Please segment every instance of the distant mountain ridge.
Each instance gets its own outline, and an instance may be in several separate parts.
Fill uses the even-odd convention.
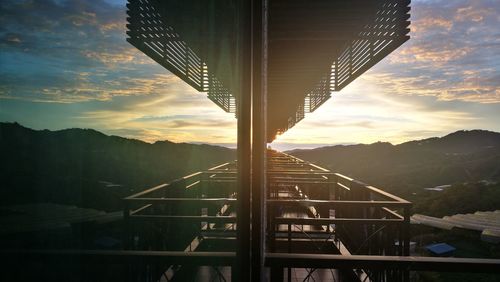
[[[2,180],[0,191],[0,204],[39,202],[50,202],[102,209],[115,210],[121,206],[120,198],[135,192],[236,158],[235,150],[223,147],[159,141],[152,144],[138,140],[106,135],[98,131],[90,129],[68,129],[56,131],[30,129],[15,123],[0,123],[0,176]],[[303,150],[293,150],[288,153],[376,186],[404,197],[410,197],[424,187],[487,180],[500,181],[500,133],[480,130],[454,132],[445,136],[406,142],[398,145],[382,142],[370,144],[339,145]]]
[[[384,142],[369,144],[327,146],[314,149],[289,151],[287,152],[302,159],[320,164],[334,171],[339,172],[399,194],[405,196],[424,187],[433,187],[437,185],[479,181],[484,179],[493,180],[500,180],[500,133],[482,130],[475,130],[467,131],[461,130],[442,137],[437,137],[407,142],[397,145]]]
[[[450,153],[470,153],[487,148],[500,146],[500,133],[486,130],[460,130],[442,137],[438,137],[406,142],[396,146],[410,147],[416,144],[429,149],[440,150]]]
[[[115,209],[119,207],[121,197],[132,193],[185,175],[192,172],[209,168],[215,165],[235,159],[235,151],[224,147],[208,145],[199,145],[166,141],[158,141],[152,144],[138,140],[106,135],[93,129],[68,129],[55,131],[30,129],[15,123],[0,123],[0,177],[2,184],[0,190],[0,204],[8,204],[41,201],[51,202],[103,209]],[[114,186],[105,183],[119,184]]]

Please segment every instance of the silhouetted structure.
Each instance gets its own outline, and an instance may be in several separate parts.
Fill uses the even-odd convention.
[[[286,0],[272,0],[258,3],[259,7],[254,7],[254,21],[259,20],[263,26],[259,29],[253,28],[253,50],[263,48],[262,58],[253,58],[263,62],[265,69],[253,71],[265,75],[267,112],[267,139],[270,143],[277,134],[281,134],[303,119],[305,113],[314,111],[330,97],[331,91],[339,91],[364,72],[409,39],[409,0],[290,1]],[[207,97],[227,112],[235,112],[240,98],[242,56],[250,55],[250,46],[241,46],[252,35],[244,32],[250,16],[249,1],[219,0],[150,1],[129,1],[128,41],[140,50],[199,91],[209,92]],[[261,5],[267,5],[263,11],[257,10]]]
[[[411,270],[468,271],[498,271],[498,260],[448,259],[409,257],[409,228],[411,203],[381,190],[288,155],[266,149],[268,143],[303,119],[306,112],[312,112],[329,99],[332,91],[339,91],[407,40],[409,31],[409,0],[177,0],[129,0],[127,41],[199,91],[207,92],[210,99],[225,111],[235,113],[238,120],[237,162],[220,165],[144,191],[124,199],[126,231],[124,251],[34,252],[10,253],[12,257],[70,263],[76,262],[92,272],[81,273],[89,280],[127,279],[133,281],[229,281],[277,281],[314,278],[324,281],[409,281]]]
[[[274,251],[281,241],[276,239],[283,224],[288,224],[288,233],[296,232],[294,225],[307,223],[314,232],[325,232],[344,215],[360,219],[380,220],[386,216],[366,208],[355,211],[356,205],[333,210],[337,219],[330,219],[330,208],[336,205],[328,201],[346,197],[360,201],[372,199],[369,191],[347,193],[337,187],[343,183],[333,180],[333,174],[323,171],[318,175],[299,164],[299,170],[273,170],[274,166],[294,167],[295,159],[279,155],[266,155],[266,144],[302,120],[306,112],[312,112],[330,98],[331,91],[340,90],[407,40],[409,31],[409,0],[365,1],[248,1],[193,0],[189,1],[130,1],[128,5],[128,41],[197,90],[209,92],[207,97],[227,112],[235,112],[238,119],[238,156],[237,177],[233,174],[236,187],[230,191],[239,201],[230,206],[237,216],[231,219],[236,226],[237,279],[264,279],[264,253]],[[364,241],[361,229],[350,230],[350,224],[342,224],[342,229],[334,228],[336,237],[342,234],[343,242],[352,249],[369,247],[374,245]],[[404,242],[398,255],[408,255],[409,234],[408,230],[409,214],[405,218],[389,219],[400,222],[400,242]],[[386,242],[378,246],[377,255],[390,254],[394,243],[387,237]],[[290,209],[298,209],[298,218],[284,219]],[[297,195],[311,198],[289,201],[301,189],[309,189]],[[280,268],[271,267],[272,277],[279,278]],[[317,253],[312,245],[303,248],[302,252]],[[276,182],[273,173],[277,173],[288,182]],[[409,202],[396,200],[408,212]],[[162,215],[163,220],[177,220],[176,216]],[[326,203],[309,202],[312,198]],[[209,181],[216,181],[219,172]],[[212,220],[220,221],[224,217],[216,217]],[[306,215],[311,219],[298,219]],[[229,194],[216,196],[227,198]],[[310,208],[302,210],[303,204]],[[379,237],[385,232],[377,231]],[[330,191],[334,185],[337,191]],[[206,197],[202,192],[198,197]],[[195,208],[188,211],[198,212]]]
[[[409,0],[354,1],[222,0],[155,1],[142,0],[129,2],[128,33],[130,43],[199,91],[208,92],[208,98],[227,112],[235,112],[238,119],[238,161],[191,175],[166,186],[160,186],[128,198],[125,214],[131,228],[142,234],[127,240],[140,249],[173,250],[195,253],[199,250],[226,252],[235,252],[235,259],[231,264],[232,277],[239,281],[250,280],[280,280],[319,275],[323,278],[355,280],[365,278],[374,281],[400,281],[409,279],[408,269],[386,267],[379,269],[352,264],[328,266],[341,272],[319,273],[318,257],[312,256],[309,260],[296,254],[345,254],[387,256],[409,256],[410,203],[380,190],[281,153],[266,150],[266,144],[304,118],[305,113],[314,111],[328,99],[332,91],[338,91],[409,39]],[[191,277],[204,270],[170,268],[172,276]],[[228,277],[229,269],[212,268],[219,277]],[[142,222],[160,221],[147,228],[136,228]],[[293,265],[296,258],[301,258],[301,265]],[[135,209],[130,209],[134,203],[142,203]],[[289,270],[284,277],[283,266]]]
[[[267,161],[267,184],[266,252],[272,272],[273,279],[281,280],[285,277],[292,279],[310,277],[326,281],[343,279],[349,281],[359,276],[362,280],[368,275],[372,281],[397,281],[403,279],[404,271],[367,269],[358,273],[345,269],[314,269],[313,265],[306,267],[287,268],[287,274],[282,273],[288,259],[306,254],[365,255],[409,255],[409,202],[370,186],[283,153],[268,150]],[[175,181],[146,190],[125,199],[127,208],[125,212],[127,219],[129,248],[143,250],[182,251],[188,253],[206,252],[224,254],[230,252],[234,255],[237,237],[236,195],[236,163],[226,163],[206,171],[198,172]],[[204,263],[214,267],[195,267],[171,266],[166,273],[169,279],[189,280],[195,278],[206,281],[212,275],[226,279],[231,277],[231,271],[220,262],[212,257]],[[404,210],[404,217],[392,210],[399,209]],[[405,242],[396,246],[396,241]],[[155,273],[148,273],[153,279]],[[234,261],[229,264],[234,267]]]

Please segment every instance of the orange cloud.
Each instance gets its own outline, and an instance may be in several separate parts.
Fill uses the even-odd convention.
[[[125,33],[126,27],[125,23],[124,22],[120,20],[120,21],[111,22],[103,24],[102,23],[99,27],[100,31],[104,33],[109,32],[121,32]]]
[[[494,85],[489,84],[485,80],[468,76],[460,82],[456,83],[451,83],[447,81],[446,76],[436,79],[426,76],[415,76],[403,77],[390,73],[374,73],[370,72],[363,77],[363,80],[380,89],[384,89],[384,92],[394,95],[419,96],[432,96],[442,101],[451,101],[455,100],[479,103],[500,103],[499,89]],[[450,73],[450,77],[456,77],[457,73]]]
[[[494,9],[490,8],[478,8],[471,6],[467,6],[469,7],[458,8],[456,12],[455,19],[457,21],[465,21],[480,22],[484,20],[484,18],[495,13]]]
[[[462,58],[469,54],[473,49],[467,46],[463,47],[457,47],[450,44],[441,44],[441,45],[434,47],[423,45],[414,45],[408,48],[404,48],[398,53],[394,57],[390,57],[392,62],[403,63],[409,63],[424,62],[440,64],[446,63],[450,61]]]
[[[448,31],[452,28],[453,24],[454,23],[450,20],[443,18],[445,17],[440,17],[428,16],[430,17],[425,17],[420,19],[413,22],[412,23],[411,27],[412,35],[413,36],[417,37],[424,33],[430,29],[434,30],[434,31],[439,28],[441,28],[447,31]]]
[[[119,52],[100,51],[90,50],[85,50],[81,52],[83,56],[89,59],[95,60],[104,64],[108,66],[114,66],[114,65],[131,63],[138,64],[153,64],[153,61],[149,58],[142,54],[139,54],[137,51],[130,47],[131,48],[120,48]]]
[[[78,27],[86,25],[97,25],[97,17],[95,13],[82,11],[80,14],[73,14],[66,17],[67,20],[73,24],[73,25]]]

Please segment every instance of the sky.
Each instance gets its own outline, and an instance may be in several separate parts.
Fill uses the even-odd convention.
[[[27,127],[38,129],[92,128],[108,134],[140,139],[149,142],[168,140],[176,142],[199,142],[234,146],[236,139],[236,120],[233,114],[227,114],[206,98],[206,93],[199,93],[126,42],[125,0],[81,0],[77,1],[49,0],[14,1],[2,0],[0,4],[0,122],[18,122]],[[304,148],[335,144],[370,143],[384,140],[395,144],[412,140],[444,135],[461,129],[482,129],[500,131],[500,0],[457,0],[451,1],[425,0],[413,0],[411,15],[411,39],[341,91],[332,93],[332,98],[321,107],[283,135],[279,136],[272,146],[279,149]]]

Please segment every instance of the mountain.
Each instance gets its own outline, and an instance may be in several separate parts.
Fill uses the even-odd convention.
[[[500,181],[500,133],[481,130],[473,130],[471,131],[458,131],[440,138],[432,138],[408,142],[397,145],[381,142],[371,144],[345,145],[330,146],[307,150],[295,150],[287,152],[297,157],[322,165],[335,172],[339,172],[404,197],[411,199],[426,187],[434,187],[440,185],[488,180]]]
[[[130,194],[221,163],[235,159],[235,151],[224,147],[160,141],[152,144],[137,140],[107,135],[91,129],[69,129],[56,131],[28,129],[16,123],[0,123],[0,180],[0,205],[21,203],[50,202],[107,210],[121,209],[121,198]],[[420,196],[425,193],[423,188],[441,185],[472,183],[484,180],[500,182],[500,133],[480,130],[455,132],[443,137],[412,141],[397,145],[381,142],[371,144],[341,145],[305,150],[295,150],[288,153],[373,185],[413,201],[424,209]],[[447,199],[452,199],[447,193],[440,193]],[[434,193],[430,199],[437,200]]]
[[[235,159],[235,151],[224,147],[160,141],[152,144],[137,140],[107,135],[91,129],[69,129],[56,131],[42,130],[38,131],[26,128],[16,123],[0,123],[0,178],[2,182],[0,190],[0,205],[22,203],[45,202],[61,203],[107,210],[120,209],[121,197],[183,176],[189,173],[209,168],[218,164]]]

